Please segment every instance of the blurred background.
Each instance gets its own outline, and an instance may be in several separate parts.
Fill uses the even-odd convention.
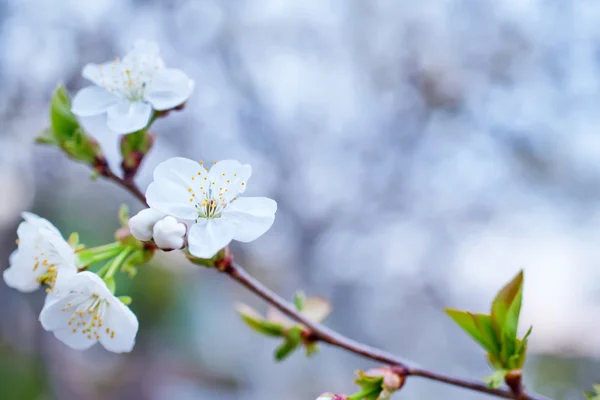
[[[479,379],[490,373],[482,352],[442,311],[445,306],[485,312],[495,292],[522,267],[526,278],[521,330],[534,325],[526,371],[528,387],[556,399],[578,399],[600,377],[600,296],[597,288],[600,277],[600,3],[592,0],[189,0],[105,0],[85,1],[0,0],[0,265],[7,268],[22,210],[31,210],[53,221],[65,235],[77,230],[85,244],[97,245],[111,241],[118,224],[117,209],[124,202],[135,212],[141,207],[129,194],[103,180],[90,181],[88,168],[71,162],[57,150],[33,145],[33,140],[48,124],[48,101],[59,80],[73,93],[86,84],[80,73],[86,63],[107,61],[128,51],[137,39],[157,40],[167,65],[185,70],[196,82],[196,90],[185,109],[153,124],[159,140],[137,179],[145,189],[154,166],[174,154],[208,162],[232,157],[254,166],[248,193],[275,198],[280,204],[274,228],[254,243],[233,247],[237,260],[264,283],[290,299],[298,288],[330,299],[335,309],[327,324],[353,338],[383,348],[440,372]],[[221,275],[191,267],[177,255],[163,253],[122,288],[134,297],[132,307],[141,320],[137,346],[130,355],[114,355],[97,346],[86,352],[73,352],[40,328],[37,317],[43,303],[43,293],[24,295],[0,283],[0,389],[1,399],[176,399],[311,400],[324,391],[352,392],[353,371],[376,365],[331,347],[309,360],[299,353],[278,365],[271,354],[277,342],[258,336],[242,324],[232,306],[241,300],[263,310],[266,305]],[[398,399],[482,399],[487,397],[416,378],[409,380]],[[119,165],[116,135],[95,131],[113,165]]]

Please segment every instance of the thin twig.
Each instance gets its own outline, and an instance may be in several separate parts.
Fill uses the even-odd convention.
[[[248,274],[241,266],[232,262],[229,267],[221,269],[221,271],[278,309],[289,317],[303,324],[310,330],[311,338],[347,350],[351,352],[382,363],[400,367],[404,370],[406,376],[417,376],[436,381],[503,398],[525,400],[541,400],[546,398],[536,394],[521,394],[520,397],[508,390],[489,388],[482,382],[454,378],[424,369],[414,365],[410,362],[383,351],[355,341],[344,336],[324,326],[309,319],[297,311],[295,307]]]
[[[240,266],[232,262],[218,270],[230,276],[234,280],[281,311],[289,317],[306,326],[310,331],[311,339],[332,345],[369,359],[393,366],[400,367],[406,376],[421,377],[478,392],[484,393],[502,398],[524,400],[547,400],[549,399],[538,394],[528,393],[514,393],[509,390],[488,388],[483,382],[454,378],[419,367],[408,361],[386,352],[348,338],[325,326],[310,320],[298,312],[296,308],[250,275]],[[147,206],[147,202],[143,193],[132,180],[125,180],[119,177],[107,168],[101,175],[123,187]]]
[[[125,180],[116,175],[111,169],[105,168],[100,174],[107,179],[114,182],[118,185],[124,188],[128,191],[141,202],[147,206],[148,206],[146,200],[145,196],[132,179],[130,180]]]

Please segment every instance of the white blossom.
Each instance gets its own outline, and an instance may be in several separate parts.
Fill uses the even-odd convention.
[[[247,182],[251,174],[251,167],[234,160],[226,160],[215,163],[209,171],[200,163],[184,158],[172,158],[158,165],[154,172],[154,180],[150,185],[146,193],[146,199],[151,208],[175,218],[189,227],[187,237],[190,254],[200,258],[210,258],[233,240],[248,242],[255,240],[265,233],[273,224],[277,205],[274,200],[263,197],[237,197],[245,191]]]
[[[52,331],[55,337],[73,349],[80,350],[87,349],[99,341],[107,350],[117,353],[128,352],[133,349],[139,325],[136,317],[130,309],[111,293],[103,280],[97,275],[91,272],[86,271],[77,274],[69,279],[62,287],[60,291],[47,301],[40,315],[40,321],[45,330]]]
[[[8,286],[24,292],[31,292],[39,288],[43,284],[49,285],[47,291],[51,291],[57,285],[77,273],[77,269],[74,251],[54,225],[45,219],[31,213],[24,212],[22,216],[24,220],[17,229],[18,241],[18,248],[11,255],[9,261],[10,267],[5,270],[3,274],[4,280]]]
[[[187,228],[185,224],[178,222],[173,216],[168,216],[155,223],[153,230],[153,237],[154,241],[159,248],[165,250],[181,249],[184,245],[185,241],[185,236]]]
[[[194,82],[180,69],[165,68],[164,62],[159,54],[159,47],[155,42],[145,41],[138,41],[135,45],[134,49],[121,60],[117,58],[113,61],[100,64],[89,64],[85,66],[82,73],[83,77],[93,82],[95,86],[89,86],[80,90],[73,99],[72,112],[78,116],[85,117],[106,114],[106,123],[109,129],[117,133],[123,134],[135,132],[145,127],[151,118],[153,110],[161,111],[171,109],[180,105],[187,101],[194,87]]]
[[[156,223],[160,220],[165,217],[165,214],[151,208],[148,208],[141,211],[129,220],[129,229],[131,234],[137,239],[141,241],[150,241],[153,237],[153,230]]]

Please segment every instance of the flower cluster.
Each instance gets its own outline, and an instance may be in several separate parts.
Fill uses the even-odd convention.
[[[111,293],[105,282],[96,274],[89,272],[79,272],[78,261],[75,250],[62,236],[55,226],[45,219],[30,213],[23,213],[24,221],[18,226],[18,249],[10,256],[10,266],[4,271],[3,276],[7,285],[23,292],[32,292],[44,285],[48,285],[46,302],[40,316],[40,320],[44,329],[53,332],[56,338],[74,349],[85,349],[100,341],[105,348],[114,352],[128,352],[133,348],[138,327],[137,319],[130,309]]]
[[[159,54],[159,49],[157,43],[146,41],[138,41],[133,50],[122,59],[117,58],[113,61],[100,64],[89,64],[84,67],[82,75],[94,84],[79,91],[73,100],[72,112],[81,117],[88,117],[106,114],[106,125],[110,130],[120,134],[131,133],[145,128],[151,119],[154,111],[163,111],[175,108],[186,102],[194,88],[194,82],[182,71],[178,69],[165,68],[164,62]]]
[[[216,162],[210,169],[197,162],[182,158],[172,158],[160,164],[154,171],[154,180],[147,190],[146,199],[149,207],[130,219],[125,211],[120,214],[122,226],[117,232],[115,243],[89,249],[79,245],[76,233],[68,243],[49,221],[30,213],[23,213],[24,220],[18,228],[18,248],[10,257],[10,266],[2,274],[7,285],[24,292],[31,292],[45,285],[48,295],[39,319],[43,327],[68,346],[82,351],[99,342],[110,352],[127,352],[132,350],[138,329],[138,319],[128,307],[131,297],[115,297],[117,283],[114,276],[117,271],[127,272],[133,279],[139,266],[149,261],[157,248],[165,251],[184,250],[189,258],[200,264],[206,265],[233,240],[249,243],[264,234],[273,224],[277,205],[275,201],[264,197],[242,197],[251,174],[251,167],[232,160]],[[80,90],[71,101],[65,88],[61,87],[56,91],[51,103],[51,130],[37,140],[42,143],[56,144],[72,158],[89,163],[98,174],[115,177],[105,160],[97,142],[87,135],[76,117],[100,116],[112,132],[127,135],[120,138],[124,182],[134,178],[142,159],[149,150],[154,140],[148,129],[156,117],[167,115],[170,110],[181,109],[193,90],[194,82],[182,71],[165,67],[156,42],[139,41],[124,58],[101,64],[88,64],[83,70],[83,76],[95,84]],[[107,262],[95,272],[87,268],[101,261]]]

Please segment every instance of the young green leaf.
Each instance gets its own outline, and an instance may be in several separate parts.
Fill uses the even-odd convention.
[[[516,298],[520,296],[523,280],[523,271],[521,271],[513,279],[500,290],[492,304],[491,315],[497,337],[504,338],[503,331],[507,321],[509,310]],[[520,298],[519,301],[518,310],[514,310],[520,312]],[[518,321],[518,312],[517,314],[517,323]],[[514,320],[514,315],[512,317]]]
[[[71,111],[71,101],[67,92],[64,86],[61,83],[54,92],[51,100],[50,115],[51,127],[55,137],[59,143],[71,138],[75,129],[79,127],[77,119]]]
[[[299,311],[303,311],[304,305],[304,303],[306,299],[306,295],[301,291],[297,291],[294,297],[294,304],[297,310]]]
[[[244,322],[251,328],[257,332],[268,336],[281,337],[284,335],[285,330],[283,326],[266,320],[257,312],[252,308],[245,304],[240,303],[236,305],[236,310]]]
[[[288,340],[285,340],[275,351],[275,359],[278,361],[282,361],[294,352],[297,348],[299,344]]]
[[[291,353],[297,349],[302,342],[302,329],[299,327],[293,327],[288,330],[285,334],[286,338],[284,342],[276,349],[275,354],[275,358],[277,361],[281,361],[291,354]]]
[[[495,337],[489,337],[489,328],[486,326],[491,322],[484,317],[490,317],[480,314],[472,314],[468,312],[451,309],[445,309],[446,313],[465,331],[484,348],[491,353],[496,354],[498,350]],[[476,321],[479,321],[479,325],[483,327],[481,330]]]

